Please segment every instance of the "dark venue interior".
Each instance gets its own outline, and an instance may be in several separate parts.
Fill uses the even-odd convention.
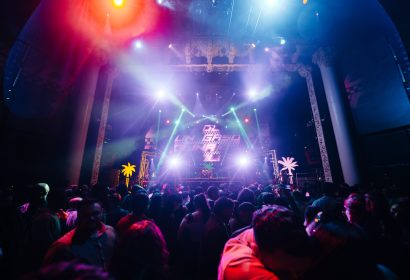
[[[7,0],[0,3],[0,223],[0,278],[5,279],[393,279],[410,279],[410,271],[403,260],[410,259],[410,23],[406,1],[402,0],[117,0]]]

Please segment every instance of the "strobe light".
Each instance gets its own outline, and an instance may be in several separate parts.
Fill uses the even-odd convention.
[[[245,169],[251,166],[251,160],[247,154],[239,154],[236,159],[237,167],[241,169]]]
[[[170,156],[168,160],[168,168],[173,170],[177,170],[181,168],[183,165],[183,161],[181,157],[177,155],[172,155],[174,156]]]

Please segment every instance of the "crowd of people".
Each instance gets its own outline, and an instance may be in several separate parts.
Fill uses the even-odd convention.
[[[0,265],[5,279],[199,279],[410,279],[408,264],[410,245],[410,199],[406,191],[388,188],[338,185],[331,183],[318,182],[302,186],[249,184],[245,186],[226,184],[215,186],[204,183],[188,186],[166,184],[143,187],[134,185],[128,189],[123,185],[112,189],[98,185],[89,188],[85,185],[59,189],[42,182],[29,186],[24,190],[4,189],[0,193],[1,220],[0,239]]]

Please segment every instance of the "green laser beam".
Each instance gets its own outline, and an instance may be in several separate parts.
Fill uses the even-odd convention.
[[[258,117],[256,109],[255,108],[254,113],[257,126],[257,131],[258,135],[259,145],[262,146],[261,135],[260,126]]]
[[[168,98],[170,98],[171,102],[178,106],[181,110],[185,111],[190,115],[193,117],[195,117],[195,115],[180,101],[176,96],[172,95]]]
[[[158,115],[157,127],[156,136],[155,146],[156,148],[158,147],[159,137],[160,126],[161,116],[161,112],[163,111],[159,110]]]
[[[164,150],[161,155],[159,162],[157,166],[157,174],[158,172],[158,171],[162,165],[165,158],[168,152],[170,146],[174,138],[179,126],[181,122],[182,117],[185,112],[184,110],[181,110],[181,112],[178,118],[171,134],[170,138],[169,138]]]
[[[244,128],[235,111],[234,109],[232,112],[232,113],[234,116],[237,124],[239,128],[241,134],[244,139],[246,144],[249,149],[253,149],[254,148],[253,145],[250,140]]]

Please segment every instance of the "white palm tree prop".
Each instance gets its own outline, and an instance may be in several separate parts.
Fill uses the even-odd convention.
[[[284,167],[279,171],[287,170],[289,175],[291,176],[293,175],[292,170],[295,170],[295,166],[296,168],[298,165],[296,161],[295,162],[293,157],[282,157],[282,160],[278,160],[278,163],[282,165]]]

